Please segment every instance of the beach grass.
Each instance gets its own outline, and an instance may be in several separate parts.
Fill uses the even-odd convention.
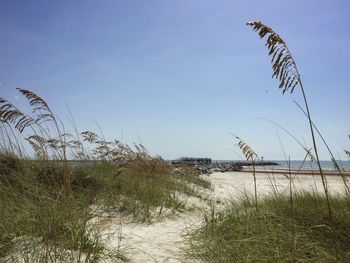
[[[195,172],[183,174],[175,171],[171,166],[162,161],[158,160],[156,165],[150,161],[134,161],[124,165],[117,165],[111,162],[74,163],[69,166],[62,162],[31,160],[27,160],[8,155],[0,155],[0,223],[0,257],[5,258],[9,255],[18,255],[19,251],[27,256],[39,253],[39,262],[51,262],[62,257],[67,263],[72,255],[66,251],[74,251],[74,256],[89,258],[86,262],[91,262],[95,259],[107,258],[121,261],[125,259],[121,251],[111,251],[107,249],[101,240],[99,226],[91,223],[92,219],[105,211],[113,211],[119,214],[131,217],[133,221],[142,222],[149,222],[162,216],[166,212],[170,214],[186,211],[189,207],[179,199],[177,195],[195,196],[200,198],[201,194],[198,189],[209,188],[211,184],[199,178]],[[67,194],[64,185],[65,173],[70,173],[71,183],[71,193]],[[19,249],[17,244],[22,242],[23,237],[37,249]]]
[[[255,209],[255,199],[249,196],[244,196],[241,200],[232,201],[225,209],[216,211],[211,210],[206,213],[203,225],[191,234],[191,246],[187,253],[188,257],[203,262],[350,262],[350,199],[345,196],[332,196],[333,214],[331,221],[328,216],[328,211],[324,208],[327,202],[325,196],[315,192],[299,192],[294,195],[292,210],[289,197],[285,195],[269,195],[259,201],[259,214],[257,215]]]
[[[73,195],[66,195],[60,183],[63,177],[62,173],[65,168],[60,164],[50,164],[28,160],[23,160],[13,156],[0,155],[0,220],[1,224],[0,231],[0,258],[5,262],[73,262],[80,260],[84,262],[89,262],[109,260],[113,262],[125,261],[122,251],[109,251],[104,245],[95,225],[88,223],[92,215],[88,206],[91,201],[88,191],[82,189],[73,191]]]
[[[31,114],[25,113],[6,99],[0,98],[0,260],[8,262],[102,262],[117,262],[127,260],[120,249],[109,250],[101,237],[102,230],[96,219],[106,213],[110,216],[116,215],[135,222],[149,222],[191,209],[181,198],[191,196],[204,199],[203,190],[210,188],[210,183],[200,178],[198,173],[190,168],[175,168],[158,156],[152,157],[142,145],[129,146],[117,140],[109,141],[91,131],[78,132],[74,125],[73,133],[67,132],[65,126],[53,112],[46,101],[33,92],[25,89],[17,89],[27,99],[32,109]]]

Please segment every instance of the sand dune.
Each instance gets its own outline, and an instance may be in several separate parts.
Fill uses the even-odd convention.
[[[129,224],[120,224],[120,220],[112,221],[109,226],[105,231],[107,244],[112,248],[120,247],[126,249],[132,262],[186,262],[183,251],[188,246],[186,235],[192,228],[200,226],[202,217],[199,209],[183,214],[174,218],[168,219],[148,225],[131,223]],[[213,186],[213,191],[209,193],[211,199],[217,203],[224,203],[232,198],[236,198],[246,192],[251,194],[254,189],[253,178],[251,174],[243,172],[231,172],[227,173],[214,173],[207,177],[211,182]],[[265,195],[271,192],[271,183],[281,192],[289,192],[289,179],[285,176],[281,174],[274,175],[266,173],[258,173],[257,178],[258,192],[259,196]],[[294,179],[295,189],[306,190],[315,190],[322,191],[322,183],[319,176],[301,175],[297,175]],[[330,190],[334,193],[341,193],[344,191],[342,178],[338,176],[327,177]],[[208,204],[200,200],[190,199],[198,208],[205,209]]]

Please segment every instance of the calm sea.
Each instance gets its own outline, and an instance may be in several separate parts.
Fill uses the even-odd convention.
[[[317,169],[318,167],[316,162],[306,161],[305,160],[304,165],[302,161],[299,161],[295,160],[290,162],[291,169],[297,169],[301,167],[303,168],[301,169]],[[332,162],[333,161],[320,161],[321,167],[325,170],[335,170],[335,168]],[[348,171],[350,171],[350,161],[345,161],[337,160],[338,165],[342,168]],[[287,168],[288,170],[288,165],[286,161],[276,160],[274,162],[278,163],[280,168]]]
[[[317,164],[316,162],[306,161],[303,164],[303,161],[299,160],[291,160],[290,163],[290,168],[293,169],[300,169],[298,168],[310,170],[313,169],[318,169]],[[320,161],[321,167],[325,170],[335,170],[335,169],[332,162],[330,161]],[[288,165],[286,161],[284,160],[269,160],[280,164],[277,166],[273,166],[274,169],[279,168],[288,169]],[[350,171],[350,161],[345,161],[337,160],[338,165],[342,168],[348,171]],[[217,160],[217,162],[222,162],[222,160]]]

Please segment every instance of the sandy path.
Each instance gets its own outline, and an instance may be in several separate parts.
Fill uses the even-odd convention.
[[[200,211],[183,214],[173,219],[167,219],[150,225],[140,224],[126,224],[122,225],[116,221],[111,223],[104,233],[109,236],[106,242],[112,248],[120,247],[126,249],[128,256],[132,262],[187,262],[184,258],[183,249],[187,247],[186,234],[191,229],[200,225],[202,218]],[[231,173],[215,173],[208,177],[214,187],[211,197],[214,201],[220,200],[222,202],[239,196],[245,192],[252,193],[254,188],[252,175],[240,172],[235,172]],[[280,192],[289,191],[289,180],[283,175],[279,174],[269,178],[267,174],[257,174],[258,195],[268,194],[271,189],[271,180]],[[294,183],[297,189],[311,190],[316,188],[321,191],[322,185],[319,176],[313,177],[309,175],[299,175],[294,179]],[[336,175],[328,178],[329,187],[332,192],[343,192],[343,187],[342,179]],[[198,207],[205,208],[205,204],[197,199]],[[193,198],[189,201],[193,202]]]

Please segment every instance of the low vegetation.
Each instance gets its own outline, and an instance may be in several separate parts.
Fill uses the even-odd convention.
[[[9,262],[25,261],[32,262],[117,262],[126,260],[123,251],[107,249],[100,236],[101,226],[95,223],[93,219],[106,212],[140,222],[147,222],[189,209],[181,198],[185,196],[195,196],[202,199],[201,190],[210,188],[210,184],[199,177],[197,173],[189,168],[176,169],[159,157],[152,157],[142,145],[131,147],[116,140],[108,141],[89,130],[78,134],[75,127],[75,135],[68,133],[57,117],[53,113],[46,102],[33,92],[21,89],[20,93],[27,98],[33,110],[32,115],[25,114],[7,100],[0,98],[0,124],[2,136],[0,154],[0,259]]]
[[[246,196],[240,200],[234,201],[222,211],[208,211],[205,215],[205,220],[203,226],[192,234],[191,241],[191,247],[188,253],[189,257],[205,262],[350,262],[350,201],[348,197],[332,197],[333,213],[333,221],[328,220],[328,211],[323,208],[327,205],[325,196],[315,193],[304,193],[295,194],[293,210],[291,206],[289,197],[285,195],[269,196],[259,201],[259,214],[256,213],[254,198]]]
[[[173,171],[170,166],[159,160],[149,160],[144,164],[137,161],[123,165],[116,165],[110,162],[73,163],[67,168],[64,163],[51,161],[24,160],[14,156],[0,155],[0,223],[0,256],[4,257],[12,252],[14,247],[18,253],[17,242],[23,238],[30,238],[30,243],[36,241],[47,252],[40,251],[43,262],[51,262],[47,257],[59,258],[64,256],[58,248],[71,251],[78,251],[83,255],[89,255],[88,262],[103,258],[123,259],[122,253],[118,251],[110,251],[105,248],[99,235],[99,226],[88,223],[91,219],[106,211],[114,211],[121,215],[130,216],[132,220],[148,222],[161,216],[172,214],[178,211],[184,211],[189,207],[177,196],[182,194],[201,197],[196,187],[209,187],[209,183],[192,174],[182,174]],[[71,194],[66,194],[63,185],[64,175],[69,171],[72,182],[72,189]],[[34,249],[21,252],[32,254]]]

